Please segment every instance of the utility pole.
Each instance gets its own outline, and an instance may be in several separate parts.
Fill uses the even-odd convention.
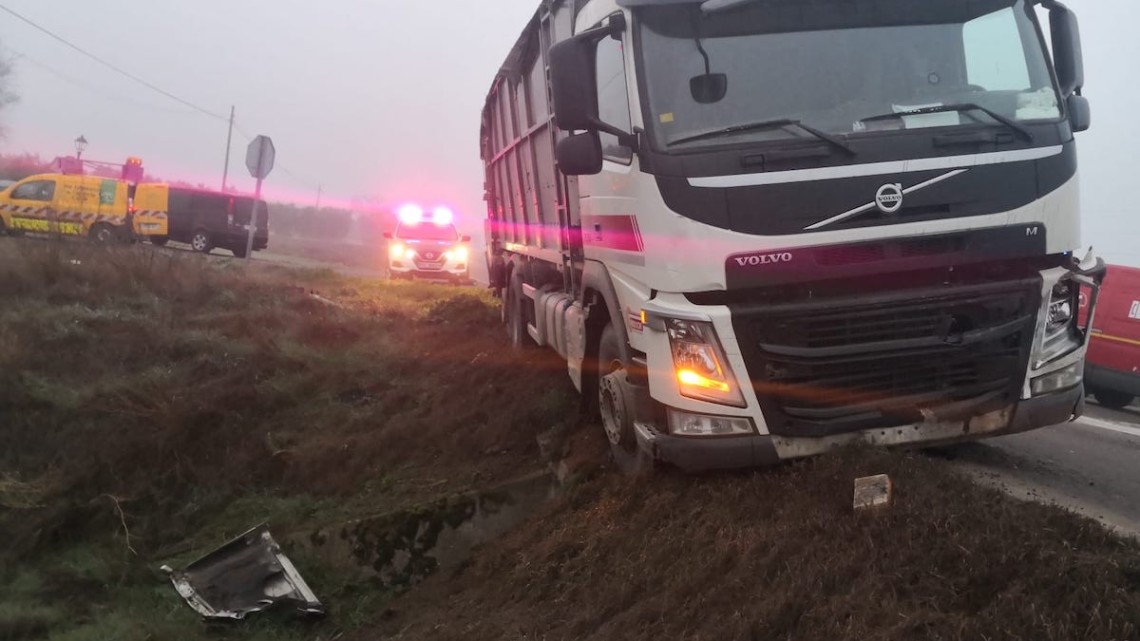
[[[316,209],[319,213],[321,203],[321,199],[323,190],[323,186],[318,184],[318,189],[316,201]]]
[[[230,157],[235,115],[235,107],[231,105],[231,111],[229,121],[229,128],[228,132],[225,159],[225,163],[221,190],[223,193],[227,191],[228,171]]]

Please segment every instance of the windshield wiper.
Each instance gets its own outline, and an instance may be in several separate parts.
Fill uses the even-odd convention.
[[[856,155],[855,151],[846,143],[837,137],[822,131],[795,119],[785,118],[730,126],[720,129],[687,136],[668,143],[670,147],[680,144],[731,135],[746,132],[787,127],[796,127],[810,134],[851,155]]]
[[[905,117],[941,113],[979,111],[984,113],[997,122],[1020,134],[1028,142],[1032,142],[1034,138],[1033,133],[1026,127],[1008,117],[975,103],[960,103],[956,104],[927,107],[906,111],[883,114],[860,119],[861,123],[896,119]]]

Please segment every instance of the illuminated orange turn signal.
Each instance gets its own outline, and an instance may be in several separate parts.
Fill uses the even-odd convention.
[[[686,369],[682,369],[677,372],[678,381],[683,385],[688,386],[711,390],[726,394],[732,390],[730,386],[727,382],[713,380],[701,375],[694,371]]]

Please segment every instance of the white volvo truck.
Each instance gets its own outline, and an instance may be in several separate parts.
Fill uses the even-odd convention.
[[[1077,20],[1069,8],[1047,0],[545,0],[492,84],[482,119],[481,142],[486,171],[488,267],[513,344],[550,346],[566,359],[570,376],[587,401],[595,399],[615,457],[626,468],[662,461],[690,471],[753,466],[818,453],[855,440],[890,446],[942,444],[1012,433],[1070,421],[1084,408],[1082,374],[1090,321],[1078,320],[1078,300],[1096,301],[1104,263],[1080,247],[1080,206],[1075,135],[1090,125]]]

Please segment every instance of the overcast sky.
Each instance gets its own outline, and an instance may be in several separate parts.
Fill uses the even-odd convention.
[[[225,117],[234,104],[242,131],[274,137],[280,166],[267,183],[274,196],[312,203],[321,184],[328,202],[360,196],[450,204],[469,218],[482,218],[482,176],[477,147],[480,109],[491,79],[540,0],[149,0],[0,0],[6,6],[83,48],[192,103]],[[16,59],[15,88],[22,101],[0,115],[7,131],[0,152],[34,151],[49,157],[73,152],[73,140],[82,133],[89,141],[88,158],[121,162],[128,155],[142,156],[151,174],[220,186],[227,125],[149,90],[93,62],[0,11],[0,52]],[[1132,0],[1067,0],[1081,17],[1094,129],[1081,137],[1086,240],[1112,261],[1140,265],[1140,218],[1131,189],[1138,182],[1136,101],[1140,101],[1140,40],[1134,33],[1140,18],[1140,4]],[[247,139],[237,133],[230,173],[241,188],[253,187],[242,162]]]

